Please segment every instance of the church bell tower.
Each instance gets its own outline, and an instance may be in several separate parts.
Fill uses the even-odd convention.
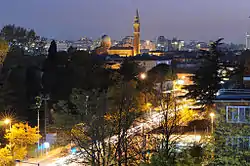
[[[139,12],[137,8],[136,13],[136,17],[135,15],[133,26],[134,30],[134,34],[133,47],[133,54],[136,55],[140,54],[140,27]]]

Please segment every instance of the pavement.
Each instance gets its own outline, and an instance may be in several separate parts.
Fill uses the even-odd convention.
[[[50,166],[50,164],[54,162],[58,159],[60,158],[61,152],[63,148],[58,148],[53,150],[52,150],[46,155],[42,156],[38,158],[34,158],[27,160],[21,162],[16,164],[16,166],[25,166],[38,165],[39,163],[39,166]]]

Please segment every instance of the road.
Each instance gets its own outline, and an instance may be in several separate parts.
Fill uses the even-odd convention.
[[[27,161],[23,161],[19,163],[16,164],[16,166],[31,166],[38,165],[39,162],[39,166],[51,166],[51,163],[53,163],[59,159],[60,158],[61,148],[57,148],[59,149],[56,149],[52,151],[46,156],[42,157],[39,159],[31,159]]]
[[[132,127],[127,130],[127,136],[132,136],[138,133],[140,133],[150,131],[158,127],[159,127],[159,125],[163,119],[166,112],[154,112],[150,113],[145,113],[143,117],[137,119],[135,123],[132,126]],[[77,160],[81,158],[83,158],[83,156],[80,157],[75,155],[69,154],[71,155],[65,156],[67,157],[60,158],[56,161],[46,166],[61,166],[65,165],[70,166],[79,166],[75,163],[74,163],[68,164],[70,163],[64,164],[64,163],[73,158],[74,158]],[[118,140],[118,136],[116,135],[112,137],[111,136],[110,140],[112,143],[116,143]],[[169,118],[173,116],[173,114],[168,114]],[[107,140],[108,142],[108,139]]]
[[[153,112],[151,113],[147,113],[142,117],[136,120],[136,122],[127,130],[127,134],[128,136],[132,136],[139,133],[146,132],[150,131],[158,127],[163,119],[164,119],[165,115],[166,112]],[[77,156],[77,154],[71,154],[65,157],[59,158],[55,157],[50,157],[47,159],[43,161],[42,160],[40,166],[65,166],[63,165],[72,166],[78,166],[78,164],[74,163],[69,163],[65,164],[68,160],[72,160],[74,161],[85,158],[85,156]],[[183,140],[189,140],[192,142],[193,140],[197,140],[197,137],[196,135],[183,135]],[[113,142],[111,143],[116,143],[118,140],[118,136],[116,135],[112,137],[111,137],[109,141]],[[173,117],[173,113],[169,113],[168,115],[168,119],[172,117]],[[199,140],[200,138],[200,136],[198,136]]]

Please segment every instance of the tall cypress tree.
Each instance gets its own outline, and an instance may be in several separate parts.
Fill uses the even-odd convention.
[[[53,40],[50,45],[48,52],[48,58],[50,58],[54,56],[55,56],[55,55],[57,52],[57,45],[55,41],[56,40]]]
[[[191,98],[196,100],[198,104],[204,107],[211,107],[213,103],[213,101],[216,97],[216,93],[223,87],[224,80],[223,82],[223,77],[230,77],[233,73],[232,71],[228,70],[226,66],[220,59],[225,55],[224,52],[220,51],[219,47],[222,43],[220,42],[224,39],[219,39],[211,44],[210,50],[208,52],[204,52],[203,56],[201,58],[202,63],[200,68],[199,68],[195,74],[191,79],[193,80],[194,84],[186,87],[189,92],[186,96],[186,97]]]

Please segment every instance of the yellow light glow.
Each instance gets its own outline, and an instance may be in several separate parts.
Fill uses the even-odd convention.
[[[180,85],[183,85],[185,83],[184,80],[177,80],[176,83]]]
[[[9,119],[5,119],[4,122],[6,125],[10,123],[12,121]]]
[[[146,73],[141,73],[140,75],[140,79],[144,80],[144,78],[145,80],[147,76]]]
[[[148,102],[149,103],[146,103],[147,108],[148,107],[151,107],[152,105],[152,104]]]
[[[213,113],[214,112],[210,113],[210,117],[212,118],[216,115]]]

